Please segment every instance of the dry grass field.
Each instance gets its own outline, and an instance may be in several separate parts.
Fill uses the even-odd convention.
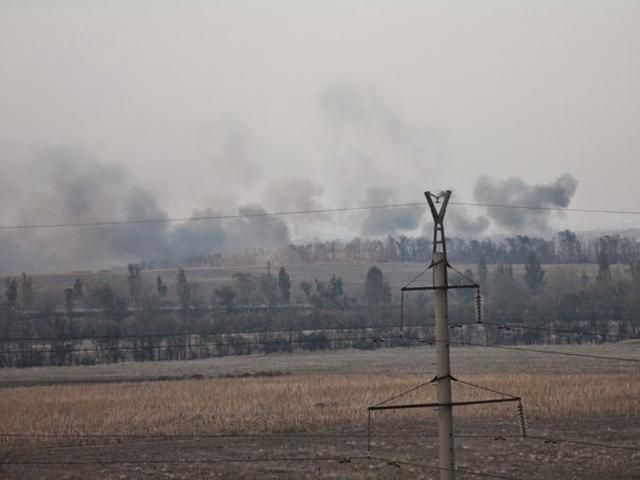
[[[418,374],[430,378],[435,370],[435,351],[433,347],[424,345],[410,348],[386,348],[364,351],[341,350],[321,352],[307,352],[260,355],[243,355],[188,361],[131,362],[91,366],[14,368],[0,369],[0,387],[52,385],[69,383],[114,382],[132,382],[158,380],[184,380],[194,376],[208,378],[259,376],[302,375],[330,374],[334,375],[357,374]],[[521,350],[474,347],[452,347],[451,360],[454,373],[465,376],[471,375],[514,374],[529,373],[534,374],[629,373],[633,374],[639,371],[637,363],[621,361],[601,361],[596,358],[584,358],[561,355],[547,355]],[[629,341],[620,343],[536,346],[537,350],[586,355],[640,359],[640,342]]]
[[[361,426],[366,423],[366,407],[380,402],[425,381],[424,375],[394,375],[352,374],[348,375],[297,375],[278,377],[190,380],[166,382],[122,383],[115,385],[74,385],[5,389],[0,400],[0,423],[7,432],[100,435],[123,434],[147,434],[274,433],[320,431]],[[532,419],[543,418],[547,420],[599,416],[640,416],[640,383],[637,375],[625,374],[512,374],[508,375],[479,375],[460,378],[465,381],[522,396]],[[462,418],[495,419],[515,417],[515,404],[458,408],[456,415]],[[454,382],[454,397],[458,400],[474,400],[504,397]],[[400,403],[435,401],[435,387],[428,386],[403,398]],[[415,411],[407,410],[377,415],[388,426],[399,421],[409,421],[417,416]],[[420,414],[421,420],[433,423],[435,419],[431,410]]]
[[[0,371],[0,424],[4,433],[45,434],[54,436],[1,437],[0,448],[4,461],[23,463],[0,466],[1,478],[29,479],[54,478],[275,478],[437,478],[435,411],[422,410],[374,412],[372,451],[367,457],[367,407],[429,379],[433,374],[433,347],[409,348],[235,357],[188,362],[170,362]],[[485,472],[503,478],[640,479],[640,371],[638,363],[507,350],[452,348],[453,371],[456,378],[522,397],[529,415],[529,438],[520,438],[514,403],[456,408],[457,462],[462,479],[484,478]],[[619,344],[539,347],[548,351],[578,354],[603,355],[640,360],[640,344],[629,342]],[[495,398],[501,396],[454,382],[455,400]],[[433,400],[434,386],[427,386],[396,401],[408,404]]]

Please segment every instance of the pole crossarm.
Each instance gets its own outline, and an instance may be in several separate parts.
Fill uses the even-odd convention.
[[[372,406],[367,408],[369,411],[390,410],[405,409],[430,408],[464,406],[495,403],[516,402],[521,402],[521,397],[514,397],[512,398],[488,399],[483,400],[461,401],[457,401],[446,403],[431,402],[425,403],[410,404],[388,405]]]
[[[452,266],[447,261],[446,268],[452,270],[469,283],[460,285],[432,286],[424,286],[412,287],[411,285],[436,265],[432,262],[421,272],[403,286],[400,288],[401,292],[410,291],[430,290],[445,289],[455,289],[468,288],[479,289],[481,286]]]
[[[434,290],[438,290],[459,289],[463,289],[468,288],[477,289],[480,287],[476,284],[472,285],[457,285],[441,286],[443,287],[437,286],[431,286],[409,287],[402,287],[400,291],[413,291]]]

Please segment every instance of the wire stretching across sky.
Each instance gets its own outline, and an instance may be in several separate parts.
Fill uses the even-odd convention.
[[[426,204],[417,202],[401,203],[377,205],[315,209],[298,210],[274,212],[261,212],[241,214],[214,215],[183,217],[173,217],[125,220],[111,220],[84,222],[46,223],[0,225],[0,231],[17,230],[94,227],[128,225],[206,221],[264,217],[279,217],[333,213],[421,207],[426,208]],[[535,206],[527,205],[515,205],[484,203],[462,202],[449,202],[449,205],[457,206],[491,208],[528,210],[537,211],[552,211],[595,214],[640,215],[640,211],[628,210],[615,210]]]

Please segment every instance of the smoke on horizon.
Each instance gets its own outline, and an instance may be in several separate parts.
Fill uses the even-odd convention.
[[[420,222],[425,218],[425,209],[422,207],[400,207],[402,208],[376,209],[368,211],[362,222],[360,229],[363,236],[368,237],[376,237],[399,234],[414,231],[420,226]],[[394,189],[375,187],[367,190],[362,204],[369,206],[385,205],[398,203],[397,193]]]
[[[530,206],[540,208],[564,208],[569,206],[578,186],[578,180],[569,174],[565,173],[549,184],[530,185],[520,178],[511,178],[504,180],[497,180],[484,176],[478,178],[474,190],[474,197],[477,202],[488,204],[519,206]],[[552,212],[548,210],[535,210],[486,207],[487,216],[498,226],[510,232],[547,232],[551,229],[550,221],[552,217]]]
[[[74,268],[96,268],[118,262],[171,258],[181,258],[236,251],[258,247],[269,250],[289,243],[289,229],[282,219],[275,217],[248,217],[219,221],[193,221],[175,225],[159,222],[88,227],[9,230],[0,232],[0,272],[47,271]],[[67,148],[56,148],[39,155],[22,171],[18,170],[10,173],[15,178],[21,178],[29,172],[32,189],[22,197],[11,198],[5,206],[5,222],[16,224],[41,224],[84,223],[100,221],[165,220],[170,217],[152,192],[137,185],[123,167],[99,162],[82,152]],[[266,212],[265,208],[255,205],[238,206],[238,214],[253,214]],[[193,217],[209,216],[221,213],[209,209],[193,212]],[[3,183],[12,180],[5,177]]]
[[[426,207],[375,209],[364,212],[350,212],[340,215],[295,216],[286,218],[261,215],[269,211],[314,210],[323,208],[324,186],[305,180],[282,180],[269,183],[262,194],[263,204],[249,203],[232,210],[211,208],[193,211],[192,218],[237,213],[250,216],[219,221],[192,221],[180,223],[148,223],[64,229],[56,228],[0,231],[0,272],[44,271],[99,267],[123,262],[156,259],[179,259],[257,249],[273,251],[290,243],[292,231],[307,232],[312,221],[315,229],[324,228],[329,235],[376,237],[405,234],[430,230]],[[4,222],[16,224],[44,224],[168,219],[169,215],[153,193],[137,184],[124,167],[101,162],[80,151],[67,148],[56,148],[43,153],[24,166],[22,171],[14,171],[2,178],[0,188],[11,192],[10,183],[26,174],[33,187],[19,195],[5,196]],[[579,183],[570,174],[564,174],[549,184],[531,185],[518,178],[499,180],[484,176],[478,179],[474,191],[476,202],[539,207],[568,207]],[[472,216],[461,206],[451,205],[447,218],[447,232],[452,235],[469,238],[502,230],[511,233],[550,232],[553,212],[542,210],[487,208],[486,215]],[[367,189],[359,204],[364,206],[403,203],[396,189],[375,187]]]

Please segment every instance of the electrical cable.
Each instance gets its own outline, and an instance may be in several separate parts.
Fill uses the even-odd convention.
[[[640,337],[636,337],[622,334],[613,334],[598,332],[593,332],[581,330],[569,330],[550,327],[543,327],[523,325],[524,324],[508,323],[503,324],[496,322],[488,322],[484,321],[481,324],[490,326],[494,326],[504,330],[513,329],[518,329],[540,331],[554,333],[576,335],[596,337],[605,337],[614,339],[629,340],[640,340]]]
[[[490,348],[503,349],[515,351],[554,355],[559,355],[597,359],[603,360],[622,361],[636,363],[640,363],[640,359],[620,357],[616,357],[590,354],[568,352],[564,352],[553,350],[546,350],[517,346],[511,346],[492,344],[485,344],[469,342],[455,341],[448,340],[448,343],[457,345]],[[430,343],[436,343],[439,341],[431,338]]]
[[[45,223],[0,225],[0,231],[63,228],[95,227],[163,223],[206,221],[261,217],[277,217],[357,211],[363,211],[402,208],[408,208],[425,207],[423,203],[415,202],[403,203],[333,208],[300,210],[273,212],[265,212],[242,214],[214,215],[183,217],[153,218],[147,219],[117,220],[110,220],[87,222]],[[524,205],[515,205],[466,202],[449,202],[449,205],[458,206],[491,208],[535,210],[540,211],[555,211],[585,213],[630,215],[640,215],[640,211],[610,209],[612,210],[560,207],[551,207]]]
[[[520,478],[484,472],[474,469],[472,470],[468,468],[460,467],[451,469],[435,465],[425,464],[408,461],[393,459],[388,459],[381,457],[370,457],[371,459],[385,462],[391,466],[399,466],[403,465],[442,471],[450,471],[463,474],[467,474],[487,478],[491,478],[505,480],[521,480]]]
[[[279,433],[229,433],[171,434],[155,433],[133,434],[101,434],[79,433],[30,433],[0,432],[0,438],[51,439],[144,439],[175,440],[194,439],[256,440],[263,439],[268,440],[294,438],[299,439],[317,439],[322,438],[337,439],[341,438],[350,439],[360,438],[364,439],[368,438],[367,433],[302,432],[298,433],[289,432]],[[588,447],[633,451],[640,451],[640,446],[601,443],[537,435],[527,435],[526,439],[541,441],[551,444],[565,443]],[[371,438],[437,438],[438,434],[406,432],[406,433],[391,434],[387,433],[379,434],[371,434]],[[501,438],[524,438],[519,434],[456,434],[456,438]],[[81,447],[90,445],[76,444],[71,446]]]
[[[361,330],[382,330],[386,329],[399,328],[398,324],[388,324],[365,326],[351,326],[333,327],[321,329],[303,328],[296,328],[281,330],[232,331],[224,332],[193,332],[171,333],[153,332],[137,334],[84,336],[42,337],[0,337],[0,343],[23,342],[54,341],[63,342],[70,341],[118,339],[123,340],[141,338],[174,338],[194,336],[206,337],[220,335],[287,335],[291,333],[305,333],[309,334],[320,333],[328,333],[336,331]],[[404,327],[407,328],[425,328],[434,327],[436,324],[411,324]]]
[[[30,433],[0,432],[0,438],[20,438],[67,439],[146,439],[150,438],[163,440],[182,439],[250,439],[264,439],[293,438],[300,439],[309,438],[313,439],[320,438],[369,438],[367,433],[308,432],[258,433],[204,433],[182,434],[178,433],[170,434],[159,433],[121,434],[62,433]],[[421,437],[437,437],[437,434],[407,432],[403,433],[392,433],[372,434],[371,437],[390,438]],[[495,437],[495,434],[456,434],[456,437],[467,438],[486,438]],[[504,437],[521,438],[521,435],[500,435]]]
[[[64,466],[71,466],[105,464],[190,464],[245,463],[278,462],[343,462],[347,463],[351,460],[366,460],[370,457],[364,456],[326,456],[304,457],[270,457],[258,458],[254,457],[236,458],[185,459],[175,460],[166,459],[132,460],[97,460],[41,461],[34,460],[20,461],[0,461],[0,465],[44,465],[51,466],[55,465]]]
[[[43,349],[17,349],[0,351],[0,356],[4,356],[18,354],[41,354],[56,353],[60,354],[81,353],[118,353],[126,351],[138,351],[143,352],[153,350],[161,350],[165,349],[168,351],[191,350],[206,347],[220,347],[261,346],[275,344],[292,344],[325,343],[353,341],[371,341],[375,343],[382,343],[389,339],[403,339],[408,337],[399,334],[394,336],[380,337],[363,336],[336,338],[317,338],[295,339],[290,340],[286,338],[270,340],[255,340],[224,342],[209,342],[193,344],[187,343],[176,345],[151,345],[129,346],[118,346],[112,347],[108,345],[100,347],[87,347],[77,348],[73,347],[69,348],[62,346],[57,349],[53,348]]]
[[[566,443],[581,446],[597,448],[613,449],[633,451],[636,452],[640,452],[640,446],[622,445],[613,445],[579,440],[563,439],[556,438],[545,436],[527,435],[526,439],[530,439],[543,441],[546,443]]]
[[[425,205],[421,203],[404,203],[400,204],[395,204],[375,205],[355,207],[347,207],[271,212],[263,212],[243,214],[213,215],[185,217],[158,218],[125,220],[111,220],[87,222],[78,222],[4,225],[0,225],[0,231],[7,230],[23,230],[57,228],[99,227],[108,226],[186,222],[205,221],[268,217],[277,217],[344,212],[416,207],[421,207]]]

